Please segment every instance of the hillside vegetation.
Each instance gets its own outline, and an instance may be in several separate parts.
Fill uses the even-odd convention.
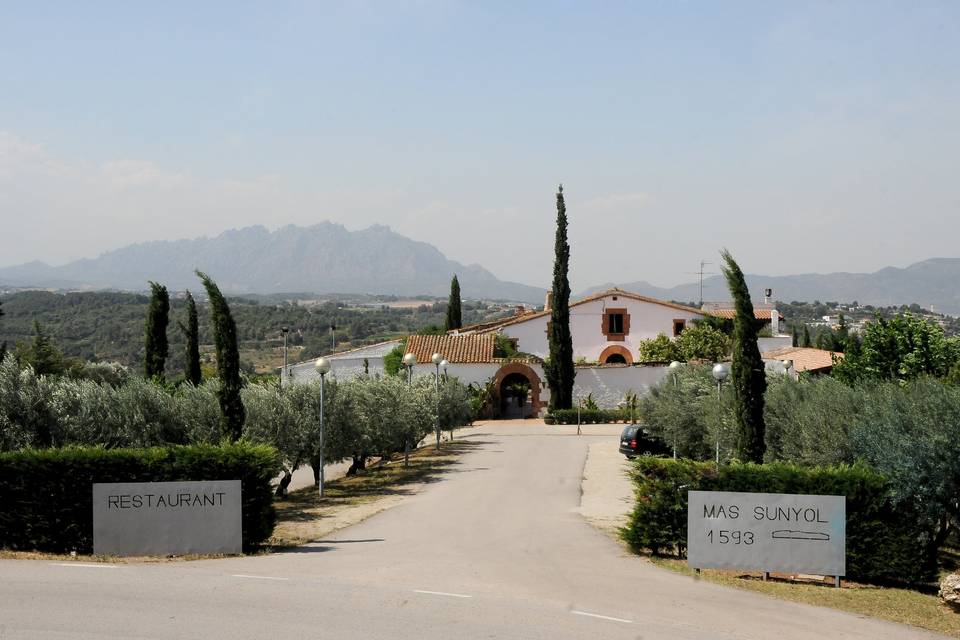
[[[237,325],[242,360],[245,369],[265,372],[282,365],[282,326],[289,326],[288,344],[290,362],[329,352],[331,347],[331,324],[336,326],[337,350],[373,343],[443,325],[446,309],[446,302],[425,301],[419,306],[389,307],[386,299],[358,305],[345,300],[311,301],[235,298],[229,302]],[[32,339],[34,321],[39,322],[44,331],[67,356],[86,361],[113,361],[140,370],[143,364],[144,326],[149,300],[145,295],[111,292],[55,293],[43,291],[24,291],[0,298],[5,315],[0,321],[0,343],[7,341],[9,348]],[[178,296],[171,300],[169,338],[170,356],[166,364],[168,377],[176,377],[184,368],[185,339],[175,322],[185,317],[185,301]],[[211,361],[212,334],[206,301],[198,299],[201,350],[207,363]],[[463,305],[464,324],[477,322],[503,312],[499,306],[467,301]]]

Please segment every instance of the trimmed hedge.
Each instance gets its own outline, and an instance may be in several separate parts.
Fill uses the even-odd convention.
[[[276,451],[272,447],[245,443],[237,444],[176,446],[135,449],[106,449],[93,447],[29,450],[0,453],[0,548],[60,552],[93,553],[92,484],[104,482],[144,482],[222,480],[240,480],[242,484],[242,537],[245,550],[253,549],[271,535],[276,520],[270,483],[279,470]]]
[[[579,413],[579,420],[581,424],[597,424],[627,422],[629,418],[628,412],[620,409],[581,409]],[[550,411],[545,416],[543,421],[547,424],[578,424],[578,410],[574,408],[572,409],[559,409]]]
[[[687,529],[687,490],[830,495],[846,495],[846,531],[847,575],[863,581],[922,583],[936,579],[936,557],[923,542],[929,535],[909,505],[894,505],[890,498],[889,483],[882,475],[864,465],[807,468],[785,463],[721,465],[719,470],[713,462],[698,462],[684,459],[676,460],[643,456],[634,461],[631,473],[637,498],[636,505],[620,535],[637,553],[647,549],[656,555],[665,552],[685,556]]]

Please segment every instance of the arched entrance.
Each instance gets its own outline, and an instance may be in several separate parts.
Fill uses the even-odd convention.
[[[602,351],[598,359],[600,364],[633,364],[633,357],[630,351],[622,345],[610,345]]]
[[[502,418],[524,418],[537,416],[541,408],[540,396],[541,382],[539,377],[533,369],[525,364],[515,363],[509,363],[500,368],[495,375],[495,382],[500,398],[500,410]]]

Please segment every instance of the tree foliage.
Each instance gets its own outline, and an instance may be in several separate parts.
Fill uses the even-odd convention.
[[[145,377],[164,380],[165,364],[168,352],[167,328],[169,321],[169,312],[170,308],[169,295],[166,287],[155,282],[150,281],[151,297],[145,324],[145,348],[144,367]]]
[[[448,301],[445,326],[446,330],[458,329],[462,327],[461,293],[458,279],[455,274],[452,279],[449,297]]]
[[[573,389],[575,373],[573,354],[572,337],[569,322],[569,310],[570,288],[568,276],[570,251],[567,239],[567,230],[568,224],[562,186],[561,184],[556,197],[557,215],[555,242],[555,259],[551,299],[551,318],[548,328],[549,359],[544,363],[544,371],[550,390],[549,409],[567,409],[573,406]]]
[[[219,386],[218,394],[221,411],[221,435],[235,441],[242,436],[245,412],[241,396],[243,382],[241,378],[236,326],[227,303],[215,282],[206,274],[196,271],[206,290],[210,303],[216,351]]]
[[[662,332],[654,338],[640,341],[639,348],[639,362],[702,361],[717,362],[730,354],[730,338],[722,331],[707,323],[698,323],[684,329],[676,339],[672,340]]]
[[[947,338],[940,326],[907,312],[887,319],[878,314],[873,321],[866,324],[856,348],[847,352],[842,360],[833,367],[833,375],[847,382],[863,379],[905,381],[927,375],[941,377],[946,376],[960,357],[960,345],[956,338]]]
[[[61,352],[46,333],[38,321],[33,322],[34,336],[30,344],[18,344],[16,351],[16,356],[21,365],[30,367],[36,375],[55,375],[62,374],[66,369],[68,363]]]
[[[682,358],[678,345],[664,333],[660,333],[656,337],[651,339],[641,340],[639,344],[639,362],[650,363],[680,361]]]
[[[199,349],[199,319],[196,304],[191,293],[186,291],[186,322],[180,322],[179,326],[184,335],[186,341],[185,350],[186,366],[184,374],[186,380],[195,386],[201,384],[202,376]]]
[[[765,366],[761,357],[757,342],[759,326],[742,270],[728,251],[724,250],[721,254],[724,262],[722,269],[734,302],[735,311],[732,352],[731,384],[734,394],[734,407],[737,429],[737,452],[741,461],[762,462],[765,450],[764,423],[764,392],[766,388]]]

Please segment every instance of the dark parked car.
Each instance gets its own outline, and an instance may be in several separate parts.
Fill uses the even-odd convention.
[[[628,425],[623,430],[620,437],[620,442],[619,451],[629,459],[638,455],[651,454],[657,455],[667,453],[668,449],[664,444],[644,430],[642,426],[638,425]]]

